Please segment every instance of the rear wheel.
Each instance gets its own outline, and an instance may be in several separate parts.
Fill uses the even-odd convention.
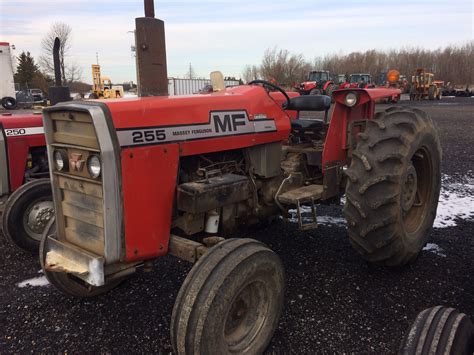
[[[277,255],[261,243],[251,239],[228,239],[210,249],[194,266],[181,287],[173,309],[171,324],[171,337],[173,348],[177,354],[224,354],[231,353],[254,354],[262,353],[268,345],[277,326],[283,303],[284,285],[284,271],[280,260]]]
[[[429,100],[434,100],[436,97],[436,87],[432,85],[431,87],[430,85],[428,92],[428,96]]]
[[[49,222],[45,229],[40,246],[40,262],[44,273],[49,282],[61,292],[67,295],[79,298],[93,297],[107,292],[114,288],[122,282],[122,280],[115,280],[103,286],[97,287],[89,285],[74,275],[61,272],[53,272],[45,269],[46,255],[48,249],[48,236],[56,237],[56,227],[55,220],[53,217]]]
[[[474,350],[473,343],[473,326],[471,320],[464,314],[459,312],[452,308],[448,308],[441,306],[437,306],[423,311],[418,315],[401,345],[400,354],[404,355],[427,354],[440,354],[463,355],[472,354]]]
[[[348,230],[350,241],[357,251],[368,261],[381,263],[392,266],[405,264],[414,259],[426,243],[436,214],[440,187],[440,171],[441,149],[436,130],[429,116],[423,111],[394,107],[377,114],[374,120],[368,122],[366,131],[360,134],[356,149],[353,151],[351,164],[347,171],[346,200],[344,211],[348,224]]]
[[[334,102],[333,96],[333,92],[335,89],[335,85],[333,84],[329,84],[327,88],[326,89],[326,95],[330,97],[331,98],[331,102]]]
[[[13,245],[25,251],[37,254],[44,229],[51,218],[54,214],[54,208],[52,200],[51,184],[49,179],[38,179],[25,184],[15,191],[9,198],[6,204],[3,219],[3,231],[6,238]]]

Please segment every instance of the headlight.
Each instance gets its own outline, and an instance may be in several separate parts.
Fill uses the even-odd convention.
[[[352,107],[356,105],[358,100],[358,96],[355,93],[351,92],[349,93],[347,93],[344,99],[344,102],[347,107]]]
[[[66,171],[68,166],[67,161],[67,153],[63,150],[55,150],[53,154],[54,162],[55,162],[56,168],[59,171]]]
[[[92,155],[88,158],[87,165],[90,176],[95,179],[99,177],[101,173],[101,162],[99,156],[95,155]]]

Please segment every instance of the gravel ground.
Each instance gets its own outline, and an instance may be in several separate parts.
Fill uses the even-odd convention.
[[[334,206],[321,208],[318,214],[330,216],[316,231],[298,232],[296,225],[279,221],[262,230],[250,230],[245,235],[264,241],[281,256],[286,270],[287,282],[285,308],[278,328],[268,349],[268,353],[309,353],[313,352],[396,353],[401,339],[418,312],[425,308],[440,304],[453,306],[474,317],[474,284],[468,279],[474,268],[472,260],[474,253],[474,219],[470,216],[451,220],[448,227],[434,229],[431,234],[430,249],[423,252],[415,264],[402,269],[392,270],[367,264],[352,250],[347,238],[340,209]],[[170,352],[169,325],[174,299],[190,265],[170,256],[156,261],[152,272],[139,273],[108,294],[94,299],[80,300],[66,297],[44,282],[37,259],[17,252],[3,243],[0,247],[0,353],[14,353],[35,352],[103,353]],[[457,199],[464,202],[472,212],[474,206],[470,203],[474,190],[463,190],[463,186],[474,186],[474,151],[472,145],[474,130],[474,98],[447,99],[436,102],[422,102],[415,104],[430,113],[438,128],[443,148],[443,183],[447,192],[455,185],[458,189]],[[19,283],[29,279],[38,286],[19,287]],[[416,106],[412,102],[401,101],[400,105]],[[455,203],[445,208],[454,208],[459,204]],[[386,105],[380,105],[378,109],[385,109]]]

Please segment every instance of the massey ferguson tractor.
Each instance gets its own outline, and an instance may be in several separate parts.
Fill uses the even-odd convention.
[[[302,95],[326,95],[332,98],[332,92],[336,89],[336,85],[330,76],[329,71],[311,71],[308,75],[307,80],[294,88]]]
[[[26,114],[19,114],[5,113],[0,115],[0,212],[3,212],[3,233],[6,239],[13,245],[29,252],[37,253],[44,228],[53,214],[53,207],[47,155],[41,114],[30,113]]]
[[[44,233],[40,249],[40,260],[46,277],[60,292],[77,297],[91,297],[109,291],[150,261],[168,254],[194,263],[177,296],[171,318],[171,342],[177,354],[262,353],[270,342],[282,309],[285,284],[284,270],[279,257],[258,240],[231,237],[238,228],[279,216],[288,217],[290,209],[296,209],[299,228],[306,230],[317,227],[316,206],[346,197],[344,209],[350,243],[368,261],[393,266],[404,265],[414,260],[427,242],[435,218],[440,187],[440,143],[430,117],[420,110],[399,107],[375,114],[375,100],[392,95],[390,88],[335,90],[333,115],[327,116],[332,102],[328,96],[290,96],[281,88],[269,82],[255,81],[246,85],[228,88],[209,94],[184,97],[145,97],[133,99],[62,103],[43,110],[55,214]],[[323,119],[299,118],[300,111],[323,111]],[[302,219],[302,206],[310,206],[313,220]]]

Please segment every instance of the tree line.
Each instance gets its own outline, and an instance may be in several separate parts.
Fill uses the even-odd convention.
[[[391,69],[395,69],[409,78],[416,68],[424,68],[428,71],[433,72],[436,80],[443,80],[454,85],[474,84],[474,40],[458,45],[449,45],[444,48],[432,50],[420,48],[406,48],[383,51],[373,49],[362,52],[354,52],[347,54],[329,54],[325,56],[315,58],[311,61],[306,60],[302,54],[294,54],[285,49],[271,48],[265,51],[260,65],[249,65],[245,67],[242,75],[245,82],[258,79],[274,80],[282,86],[291,86],[295,83],[303,81],[310,70],[328,70],[332,74],[369,73],[374,80],[379,80],[381,75]]]

